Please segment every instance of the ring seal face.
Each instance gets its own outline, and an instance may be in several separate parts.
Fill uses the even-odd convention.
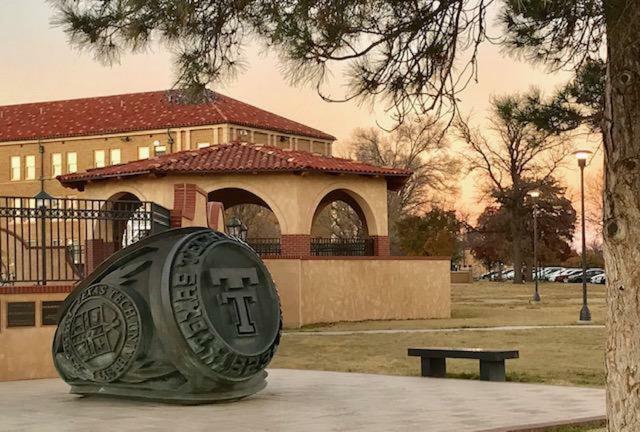
[[[127,372],[138,355],[143,344],[142,320],[140,309],[135,299],[123,289],[105,284],[90,285],[82,290],[69,307],[61,324],[65,327],[61,337],[64,351],[74,370],[79,376],[98,382],[106,383],[115,381]]]
[[[188,356],[211,375],[237,381],[247,379],[262,371],[273,358],[279,341],[281,322],[278,296],[268,271],[252,250],[236,241],[209,231],[190,236],[177,249],[172,259],[168,285],[170,308],[178,331],[188,347]]]

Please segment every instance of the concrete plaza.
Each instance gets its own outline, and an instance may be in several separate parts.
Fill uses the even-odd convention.
[[[90,431],[97,432],[193,431],[220,430],[228,432],[253,431],[304,432],[321,431],[393,431],[468,432],[517,430],[516,426],[544,424],[603,417],[605,412],[605,390],[532,384],[483,382],[479,381],[294,370],[272,369],[267,389],[252,397],[236,403],[200,406],[177,406],[102,398],[83,398],[68,394],[68,386],[58,379],[7,382],[0,382],[0,431]]]

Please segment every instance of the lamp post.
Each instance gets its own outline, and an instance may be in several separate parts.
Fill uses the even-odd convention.
[[[537,221],[538,213],[538,206],[537,199],[541,194],[539,190],[533,190],[527,194],[532,198],[533,202],[533,212],[534,230],[533,253],[534,269],[535,267],[534,279],[535,289],[533,297],[533,302],[540,302],[541,298],[539,292],[539,278],[538,259],[537,255],[538,231]]]
[[[586,243],[585,211],[584,177],[584,170],[586,166],[586,163],[591,153],[591,151],[581,150],[574,153],[578,162],[580,170],[581,194],[581,220],[582,248],[581,252],[582,262],[582,277],[583,299],[583,304],[580,313],[580,322],[591,322],[591,314],[588,306],[587,295],[587,282]]]
[[[40,217],[40,257],[42,272],[42,277],[40,280],[40,285],[46,285],[47,281],[46,262],[46,211],[48,206],[51,202],[52,198],[43,188],[43,184],[41,182],[41,189],[39,193],[34,196],[35,206]]]
[[[228,234],[233,237],[238,238],[243,241],[246,241],[248,229],[236,216],[232,216],[226,226]]]

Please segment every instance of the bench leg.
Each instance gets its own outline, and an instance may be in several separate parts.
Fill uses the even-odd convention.
[[[505,360],[499,361],[492,361],[480,360],[480,379],[486,381],[499,381],[503,382],[506,381],[505,364]]]
[[[429,358],[421,357],[421,375],[424,377],[429,377],[444,378],[446,375],[446,358]]]

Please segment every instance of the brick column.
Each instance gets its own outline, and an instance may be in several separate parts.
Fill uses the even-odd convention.
[[[310,256],[310,235],[298,234],[290,234],[288,235],[281,235],[281,256]]]
[[[390,256],[390,247],[389,240],[388,236],[372,236],[374,243],[374,256]]]

